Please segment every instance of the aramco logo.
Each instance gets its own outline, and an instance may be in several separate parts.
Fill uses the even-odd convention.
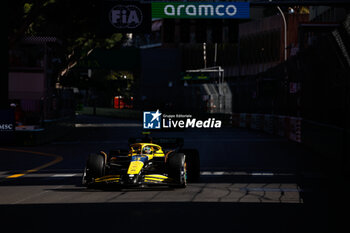
[[[155,18],[250,18],[249,14],[250,7],[249,2],[179,2],[170,2],[152,2],[152,17]]]

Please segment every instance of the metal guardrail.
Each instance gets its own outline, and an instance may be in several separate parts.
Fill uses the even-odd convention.
[[[232,125],[236,127],[251,128],[251,129],[262,130],[268,133],[273,134],[284,137],[296,142],[301,143],[301,126],[302,118],[298,117],[284,116],[279,115],[263,114],[238,113],[237,113],[233,113],[232,116]]]

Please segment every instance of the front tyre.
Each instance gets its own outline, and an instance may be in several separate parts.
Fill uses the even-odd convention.
[[[101,154],[90,154],[87,160],[86,166],[84,170],[82,183],[83,185],[87,185],[91,184],[94,180],[95,179],[101,177],[105,175],[105,156]]]
[[[82,180],[82,184],[83,186],[87,186],[89,183],[90,182],[91,182],[88,177],[87,174],[87,169],[85,166],[83,173]]]
[[[168,176],[173,180],[173,184],[170,186],[177,188],[185,188],[187,185],[187,169],[186,165],[185,156],[183,153],[173,153],[168,157],[167,161],[168,171]]]

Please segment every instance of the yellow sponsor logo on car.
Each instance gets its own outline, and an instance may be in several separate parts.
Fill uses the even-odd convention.
[[[144,164],[143,162],[139,161],[132,161],[130,164],[127,174],[139,174],[139,173],[141,170]]]

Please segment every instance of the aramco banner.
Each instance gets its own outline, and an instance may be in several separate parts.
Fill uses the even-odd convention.
[[[152,18],[227,18],[242,19],[246,19],[250,17],[250,7],[248,2],[152,2]]]

